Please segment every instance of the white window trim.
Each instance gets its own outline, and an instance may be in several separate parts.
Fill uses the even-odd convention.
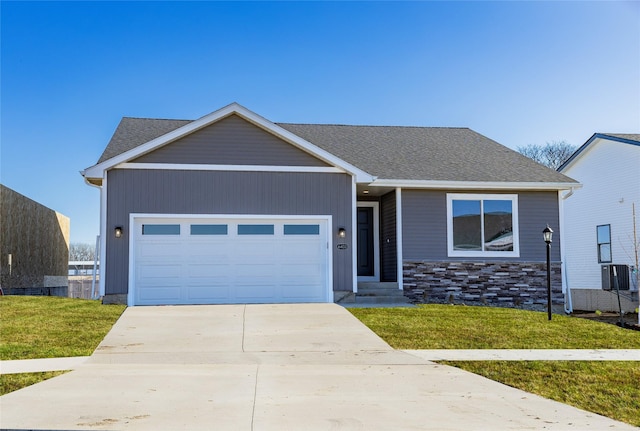
[[[457,194],[451,193],[447,195],[447,244],[449,257],[520,257],[519,243],[518,204],[518,194]],[[512,206],[513,251],[462,251],[453,249],[453,229],[452,204],[453,200],[512,200]]]

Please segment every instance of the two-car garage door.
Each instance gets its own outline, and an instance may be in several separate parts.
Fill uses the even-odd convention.
[[[328,218],[258,217],[202,218],[138,217],[133,219],[133,231],[131,247],[132,263],[129,304],[140,305],[181,304],[253,303],[329,302],[330,289],[330,265],[328,245]]]

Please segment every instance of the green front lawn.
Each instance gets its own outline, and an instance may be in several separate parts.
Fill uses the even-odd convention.
[[[0,360],[10,360],[61,357],[84,356],[91,355],[126,307],[121,305],[104,306],[98,301],[55,297],[0,296]],[[60,374],[60,372],[48,373],[10,374],[0,376],[0,395]]]
[[[555,315],[550,323],[547,319],[547,314],[513,309],[443,305],[424,305],[414,308],[354,308],[348,310],[396,349],[609,349],[640,349],[640,332],[622,329],[616,326],[567,316]],[[640,362],[566,361],[485,361],[459,362],[443,362],[529,392],[640,427]]]
[[[407,308],[354,308],[348,310],[396,349],[597,349],[640,349],[640,332],[620,328],[616,326],[562,315],[554,315],[549,323],[546,313],[495,307],[440,305],[422,305],[417,307]]]

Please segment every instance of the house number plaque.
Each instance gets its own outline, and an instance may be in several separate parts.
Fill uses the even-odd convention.
[[[338,244],[337,245],[337,249],[344,250],[348,248],[348,244],[344,243],[340,243]]]

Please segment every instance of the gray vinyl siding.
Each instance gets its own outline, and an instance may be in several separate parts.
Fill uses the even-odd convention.
[[[334,232],[337,226],[350,226],[352,209],[352,179],[348,174],[316,173],[239,172],[205,171],[116,169],[108,172],[107,185],[108,202],[107,213],[106,294],[124,294],[128,293],[129,237],[129,214],[134,213],[183,214],[241,214],[264,215],[332,215]],[[352,290],[352,247],[351,238],[347,237],[343,242],[348,243],[348,250],[333,250],[334,290]],[[116,226],[123,226],[124,236],[117,240],[112,233]]]
[[[326,163],[318,159],[237,116],[232,115],[215,123],[131,161],[133,163],[211,164],[250,165],[306,166],[327,167]]]
[[[381,230],[381,281],[397,281],[397,250],[396,209],[396,197],[394,191],[387,194],[381,197],[380,202]]]
[[[557,192],[526,192],[510,191],[505,193],[518,195],[519,234],[520,244],[520,257],[492,258],[478,258],[448,257],[447,244],[447,218],[446,201],[447,191],[402,190],[403,238],[403,260],[414,260],[437,261],[441,260],[456,261],[472,260],[477,261],[546,261],[546,248],[542,238],[542,231],[548,223],[554,231],[553,244],[551,250],[551,260],[560,262],[560,238],[558,196]],[[494,191],[456,191],[450,193],[463,193],[480,194],[487,193],[496,194]]]

